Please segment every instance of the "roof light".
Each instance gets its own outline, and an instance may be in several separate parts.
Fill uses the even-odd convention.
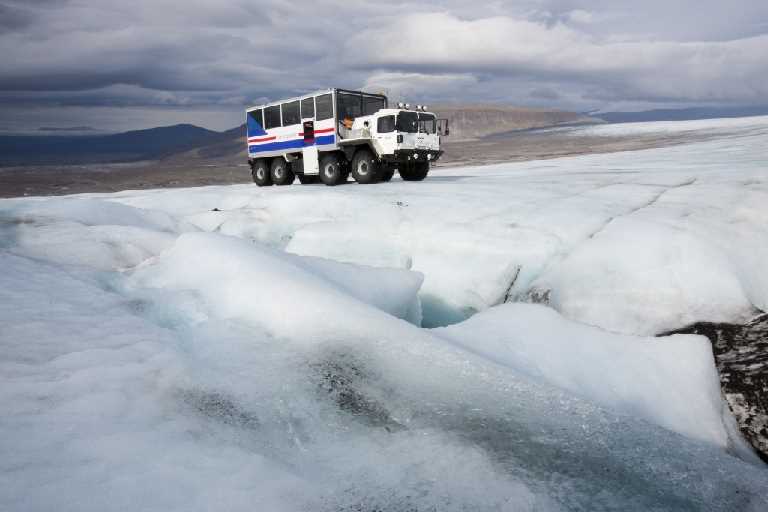
[[[405,104],[401,102],[398,102],[397,104],[397,108],[401,109],[405,108]]]
[[[428,108],[427,105],[422,105],[422,109],[423,111],[427,111]]]
[[[410,109],[410,105],[409,103],[405,103],[404,106],[405,109]]]

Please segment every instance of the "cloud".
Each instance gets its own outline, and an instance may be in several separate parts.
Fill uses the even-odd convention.
[[[405,100],[409,98],[419,97],[423,101],[431,101],[445,99],[454,95],[457,91],[464,90],[477,86],[479,82],[479,78],[469,73],[443,74],[432,74],[393,72],[379,72],[370,76],[363,85],[365,90],[386,92],[393,101]]]
[[[312,3],[283,0],[187,0],[182,7],[170,0],[5,0],[0,3],[0,113],[4,105],[151,106],[229,107],[288,96],[330,86],[383,88],[414,101],[494,101],[585,109],[630,102],[654,105],[674,103],[768,103],[768,3],[761,0],[683,0],[673,3],[663,0],[648,0],[638,5],[596,0],[520,0],[514,3],[452,0],[378,2],[345,0],[318,0]]]
[[[346,42],[345,54],[351,66],[373,69],[402,70],[430,70],[436,73],[479,73],[522,77],[526,79],[558,80],[585,89],[585,97],[655,101],[715,101],[768,102],[768,34],[730,41],[697,42],[647,41],[612,42],[600,39],[561,23],[552,25],[502,16],[490,18],[462,19],[448,13],[423,13],[408,16],[389,25],[370,28],[359,33]],[[403,51],[402,48],[419,48],[419,51]]]

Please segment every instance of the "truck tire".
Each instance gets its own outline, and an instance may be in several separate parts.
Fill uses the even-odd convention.
[[[274,158],[270,167],[270,175],[273,183],[280,186],[292,184],[295,178],[295,174],[290,168],[287,162],[283,158]]]
[[[394,176],[395,168],[390,166],[386,166],[381,168],[380,172],[379,181],[384,182],[389,182],[392,178]]]
[[[356,182],[362,184],[369,184],[376,183],[379,177],[380,167],[370,150],[366,149],[358,149],[352,160],[352,175]]]
[[[254,161],[252,165],[252,174],[253,180],[256,185],[260,187],[272,185],[270,170],[267,161],[263,159],[259,159]]]
[[[322,156],[320,163],[320,179],[326,186],[334,186],[346,181],[347,175],[342,170],[341,165],[337,156],[332,154]]]
[[[301,174],[297,175],[300,183],[303,184],[313,184],[318,182],[319,180],[319,176],[317,175],[308,175]]]
[[[399,173],[403,180],[408,181],[419,181],[424,180],[428,173],[429,169],[429,162],[416,162],[409,166],[404,166],[399,169]]]

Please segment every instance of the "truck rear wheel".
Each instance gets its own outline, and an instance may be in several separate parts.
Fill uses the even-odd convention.
[[[399,173],[403,180],[408,181],[419,181],[424,180],[428,173],[429,169],[429,162],[416,162],[411,165],[399,168]]]
[[[286,161],[282,158],[275,158],[272,162],[270,170],[271,181],[276,185],[288,185],[292,184],[295,178],[295,174],[289,167]]]
[[[256,185],[260,187],[272,185],[270,170],[266,160],[262,159],[258,159],[252,163],[252,174],[253,180]]]
[[[320,164],[320,179],[325,185],[334,186],[346,181],[347,175],[342,171],[340,162],[336,155],[330,154],[332,155],[327,155],[322,158]]]
[[[379,173],[379,164],[374,158],[372,153],[367,149],[359,149],[355,154],[352,161],[352,174],[355,181],[361,184],[370,184],[378,181]]]

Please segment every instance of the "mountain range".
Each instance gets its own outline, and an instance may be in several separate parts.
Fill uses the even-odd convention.
[[[193,164],[232,165],[243,164],[247,159],[244,142],[245,130],[244,124],[221,133],[189,124],[174,125],[107,135],[86,134],[76,135],[0,135],[0,167],[39,165],[58,166],[147,161],[187,161]],[[739,117],[768,114],[768,107],[691,108],[685,109],[662,109],[639,112],[612,112],[583,114],[553,109],[541,109],[494,105],[450,105],[435,106],[434,110],[441,117],[448,117],[452,135],[446,141],[447,145],[480,139],[492,135],[503,135],[532,129],[562,125],[607,122],[613,123],[628,122],[699,119],[719,117]]]

